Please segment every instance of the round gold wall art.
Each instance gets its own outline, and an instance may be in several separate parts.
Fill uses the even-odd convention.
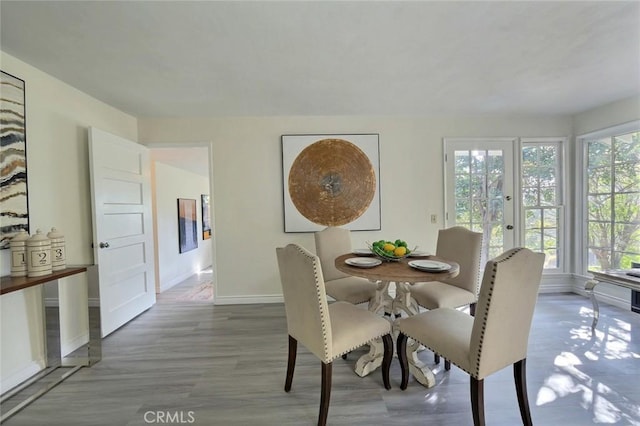
[[[376,180],[374,168],[366,154],[353,143],[342,139],[323,139],[308,146],[296,157],[290,169],[288,180],[289,193],[293,203],[300,213],[311,222],[326,226],[338,226],[348,224],[362,215],[372,202],[376,189]]]

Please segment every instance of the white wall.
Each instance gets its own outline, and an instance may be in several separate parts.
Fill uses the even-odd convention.
[[[573,122],[573,134],[578,136],[606,128],[640,119],[640,97],[631,97],[626,99],[595,108],[576,115]]]
[[[27,150],[30,228],[32,233],[39,227],[46,233],[53,225],[65,235],[66,243],[67,265],[93,264],[91,213],[87,140],[87,126],[95,126],[133,140],[137,140],[137,120],[0,51],[1,69],[25,81],[26,96]],[[3,391],[19,383],[44,366],[40,289],[31,289],[1,296],[0,301],[1,318],[0,331],[2,342],[0,348],[0,387]],[[68,347],[87,334],[86,303],[86,277],[82,274],[60,280],[66,302],[75,308],[62,317],[62,346]],[[1,275],[10,274],[9,249],[0,252]],[[84,305],[75,302],[83,299]]]
[[[443,225],[443,176],[442,137],[519,136],[571,136],[572,119],[567,117],[474,116],[470,117],[296,117],[149,119],[139,119],[139,135],[141,143],[191,143],[205,140],[212,141],[213,198],[217,281],[216,303],[240,303],[257,301],[282,300],[274,248],[294,241],[314,251],[313,235],[309,233],[287,234],[283,232],[281,135],[296,133],[380,133],[382,231],[353,232],[353,246],[363,246],[365,241],[383,238],[400,238],[427,250],[434,250],[438,231]],[[431,224],[428,217],[433,213],[438,215],[438,224]],[[250,253],[251,266],[247,267],[247,253]]]
[[[154,225],[156,234],[157,278],[159,285],[157,289],[161,292],[177,284],[192,275],[211,265],[212,253],[212,239],[202,240],[202,223],[201,194],[210,194],[208,177],[204,177],[160,162],[155,162],[154,183]],[[197,210],[198,248],[184,253],[179,253],[178,244],[177,209],[177,198],[196,199]],[[161,189],[156,191],[155,187]]]

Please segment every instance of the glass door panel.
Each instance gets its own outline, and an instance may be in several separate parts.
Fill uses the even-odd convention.
[[[462,226],[477,232],[483,232],[483,247],[481,264],[514,246],[513,148],[514,139],[494,139],[492,140],[445,140],[446,165],[445,194],[445,210],[446,227]]]

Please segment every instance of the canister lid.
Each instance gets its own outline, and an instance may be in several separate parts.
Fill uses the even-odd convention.
[[[32,243],[40,243],[49,241],[49,238],[45,235],[44,235],[40,229],[37,229],[35,234],[30,237],[27,242],[27,244]]]
[[[50,232],[47,235],[48,238],[53,239],[63,239],[64,237],[65,236],[56,229],[58,228],[52,227]]]
[[[15,243],[21,242],[19,243],[24,242],[29,239],[29,234],[23,229],[22,229],[10,240],[10,244],[12,242],[17,242]]]

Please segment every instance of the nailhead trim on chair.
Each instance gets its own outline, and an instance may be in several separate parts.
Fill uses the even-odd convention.
[[[483,319],[481,336],[480,336],[478,361],[476,363],[476,371],[473,373],[461,367],[453,361],[452,363],[473,377],[477,379],[480,367],[479,365],[482,351],[483,340],[487,319],[486,314],[491,301],[496,274],[498,264],[507,260],[514,256],[518,252],[522,250],[522,248],[518,248],[513,250],[509,255],[494,261],[492,275],[487,302],[487,308],[485,311],[485,315]],[[405,333],[409,337],[421,344],[430,350],[436,352],[433,348],[410,335]],[[475,322],[479,319],[476,317]]]
[[[482,268],[481,262],[482,256],[478,256],[478,266],[476,276],[476,281],[475,294],[476,304],[478,299],[480,290],[480,284],[481,276],[480,272]],[[481,239],[481,245],[483,240],[484,239]]]
[[[423,342],[418,339],[417,339],[410,335],[405,333],[406,336],[414,340],[420,344],[424,346],[428,349],[435,353],[436,352],[434,348]],[[450,361],[451,363],[455,365],[459,368],[464,371],[468,374],[473,376],[473,373],[472,373],[465,369],[460,366],[454,362],[452,361]]]
[[[327,339],[327,324],[324,320],[325,317],[329,316],[328,312],[322,310],[321,313],[322,319],[321,317],[324,346],[324,353],[325,363],[329,363],[345,354],[347,354],[369,342],[381,337],[386,334],[382,334],[358,346],[352,347],[333,357],[329,357],[328,348],[326,343]],[[313,257],[311,257],[307,254],[298,248],[298,251],[302,254],[309,260],[313,262],[314,270],[314,276],[317,282],[321,282],[320,278],[318,275],[318,266]],[[317,294],[319,301],[324,295],[320,291],[319,287],[316,285]],[[323,305],[321,303],[321,310]]]
[[[483,344],[487,321],[487,315],[491,303],[492,295],[494,287],[498,264],[507,260],[514,256],[517,253],[523,249],[521,248],[517,248],[512,251],[509,255],[497,260],[494,259],[493,263],[492,278],[489,289],[488,294],[486,307],[484,315],[482,319],[482,330],[480,334],[479,344],[478,355],[476,363],[476,372],[471,376],[478,377],[480,368],[480,361],[483,348]]]
[[[382,334],[366,342],[362,345],[352,347],[345,351],[332,358],[332,360],[334,360],[340,357],[345,354],[347,354],[353,351],[354,350],[359,348],[365,344],[372,342],[372,341],[385,335],[387,334]]]
[[[329,360],[329,352],[327,344],[327,324],[325,320],[326,317],[329,316],[329,313],[324,311],[323,308],[324,304],[320,303],[321,313],[321,320],[323,337],[324,347],[324,356],[325,360]],[[313,263],[314,269],[314,276],[317,283],[321,281],[318,275],[318,265],[314,258],[307,255],[307,258]],[[325,295],[320,293],[320,289],[316,284],[317,296],[320,302]]]

